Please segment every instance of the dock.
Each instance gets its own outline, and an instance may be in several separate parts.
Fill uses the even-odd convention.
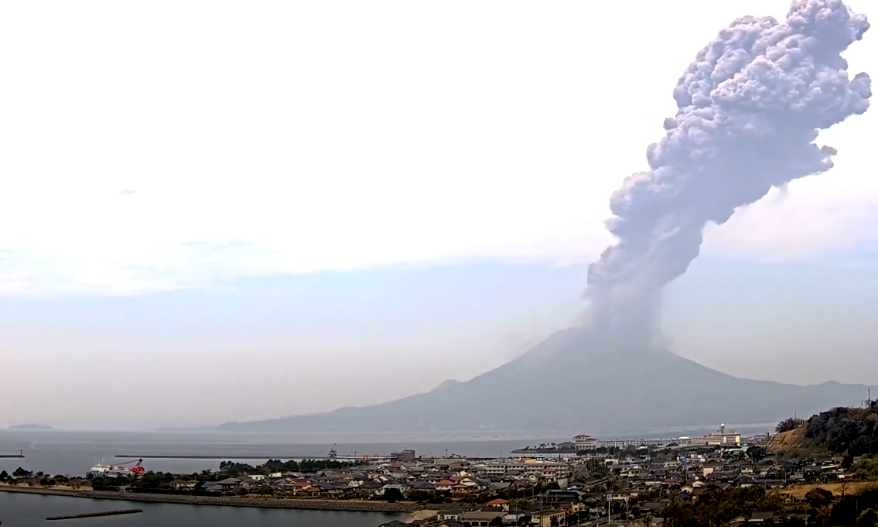
[[[687,440],[679,438],[658,438],[656,439],[619,439],[599,440],[597,444],[601,447],[622,447],[633,446],[637,447],[646,446],[667,446],[687,443]]]
[[[143,509],[128,509],[124,510],[107,511],[91,513],[87,513],[63,516],[47,517],[46,520],[49,521],[76,519],[98,517],[142,513]]]
[[[260,456],[227,454],[221,455],[167,455],[135,454],[131,455],[127,454],[118,454],[113,457],[117,458],[138,459],[165,459],[188,460],[265,460],[272,459],[295,460],[309,459],[318,460],[350,461],[382,462],[395,460],[393,456],[372,454],[364,455],[349,455],[321,456],[294,454],[296,453],[280,455],[275,454],[269,455]]]
[[[135,455],[119,454],[114,456],[117,458],[142,459],[172,459],[195,460],[229,460],[233,459],[242,460],[256,460],[279,459],[295,459],[284,456],[251,456],[223,455],[219,456],[211,455]]]

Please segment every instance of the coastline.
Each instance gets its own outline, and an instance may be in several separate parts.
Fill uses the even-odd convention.
[[[374,501],[262,498],[222,497],[205,497],[135,493],[72,490],[63,490],[35,487],[15,487],[0,485],[0,492],[33,494],[91,499],[100,499],[136,502],[239,507],[339,511],[362,512],[409,513],[420,511],[426,507],[412,502],[401,502],[391,503]],[[444,508],[448,504],[438,505],[431,505],[426,508],[435,509]]]

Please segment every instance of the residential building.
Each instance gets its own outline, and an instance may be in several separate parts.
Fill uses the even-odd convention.
[[[587,434],[584,433],[574,436],[574,440],[575,446],[577,451],[592,451],[596,450],[600,446],[599,441],[595,438]]]

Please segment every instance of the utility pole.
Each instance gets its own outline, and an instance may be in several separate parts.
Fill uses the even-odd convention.
[[[612,513],[611,508],[612,498],[612,494],[608,494],[607,496],[608,510],[608,525],[612,524],[611,513]]]

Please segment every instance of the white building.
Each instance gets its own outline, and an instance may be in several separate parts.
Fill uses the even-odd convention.
[[[582,433],[574,436],[574,440],[576,447],[577,451],[591,451],[595,450],[599,447],[599,443],[597,439],[592,437],[588,434]]]
[[[499,460],[488,463],[482,467],[486,475],[495,477],[513,473],[511,474],[523,475],[554,479],[561,478],[567,478],[572,474],[572,470],[569,464],[565,463],[535,460],[533,459],[511,459],[507,460]]]
[[[694,438],[691,440],[693,445],[740,445],[741,441],[741,434],[734,430],[731,430],[727,432],[724,424],[721,424],[720,429],[699,438]]]

